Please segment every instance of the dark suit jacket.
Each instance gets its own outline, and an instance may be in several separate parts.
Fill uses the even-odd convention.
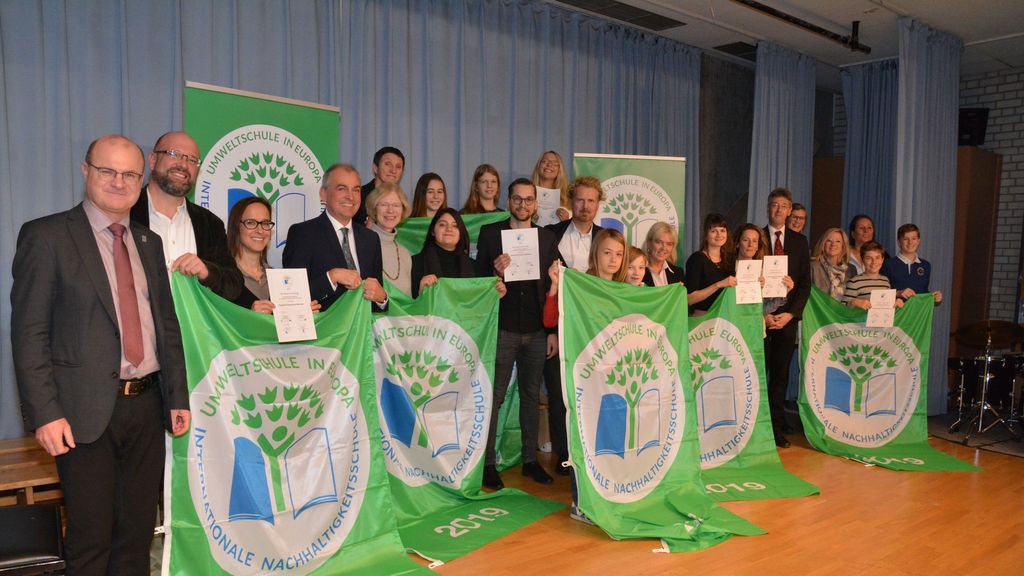
[[[572,224],[572,218],[545,226],[545,228],[553,233],[555,246],[557,248],[566,232]],[[591,234],[593,238],[598,232],[602,230],[602,227],[594,223]],[[559,252],[559,256],[564,264],[567,263],[567,258]]]
[[[112,292],[95,239],[82,204],[69,210],[32,221],[22,225],[13,264],[12,311],[12,348],[23,413],[30,430],[63,417],[69,421],[76,442],[95,442],[110,421],[117,395],[121,357],[121,343]],[[160,387],[168,426],[170,409],[188,409],[189,404],[180,331],[172,300],[159,236],[132,222],[131,231],[145,271],[156,335],[157,354],[161,369]]]
[[[311,296],[320,302],[324,311],[347,289],[341,285],[332,288],[326,273],[331,269],[345,267],[340,241],[325,211],[320,216],[291,226],[288,232],[287,240],[283,254],[283,267],[288,268],[303,268],[307,270]],[[360,274],[362,278],[376,278],[383,287],[382,272],[382,257],[379,237],[376,233],[356,223],[354,218],[350,224],[356,247],[356,257],[359,262]]]
[[[186,210],[192,222],[197,248],[197,256],[204,261],[209,271],[209,276],[202,284],[225,299],[233,300],[239,296],[243,283],[243,279],[228,249],[224,222],[209,210],[186,200]],[[145,227],[149,227],[148,183],[143,186],[139,199],[131,211],[131,220]]]
[[[684,267],[666,262],[666,268],[665,273],[667,284],[682,283],[685,281]],[[651,287],[655,285],[651,271],[647,268],[643,280],[644,285]]]
[[[784,235],[784,251],[788,259],[788,274],[794,281],[794,289],[790,291],[784,304],[777,309],[775,313],[790,312],[794,317],[794,322],[801,319],[802,313],[810,293],[811,282],[808,240],[804,235],[793,231],[786,227]],[[768,238],[768,251],[769,255],[773,254],[774,239],[767,226],[763,228]]]
[[[496,258],[503,253],[501,239],[501,231],[511,229],[510,218],[481,227],[477,241],[477,250],[476,263],[478,276],[483,277],[496,275],[492,264]],[[548,229],[530,225],[538,230],[538,244],[540,256],[540,279],[536,280],[538,300],[538,311],[543,311],[547,292],[550,286],[550,280],[547,271],[553,261],[558,255],[557,242],[553,233]],[[503,308],[505,300],[501,301]]]

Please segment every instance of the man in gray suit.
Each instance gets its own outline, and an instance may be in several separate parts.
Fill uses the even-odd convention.
[[[91,143],[81,168],[85,182],[86,199],[72,209],[23,224],[13,264],[12,311],[13,354],[24,419],[42,447],[55,458],[67,509],[66,557],[69,574],[148,574],[148,549],[152,536],[164,456],[163,421],[174,436],[186,433],[190,422],[181,337],[170,293],[160,238],[142,226],[129,223],[129,211],[139,197],[144,167],[142,150],[128,138],[112,134]]]

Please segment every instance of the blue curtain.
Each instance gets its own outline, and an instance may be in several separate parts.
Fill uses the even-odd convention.
[[[854,215],[867,214],[873,218],[876,228],[876,237],[892,254],[896,247],[894,213],[896,157],[898,63],[896,59],[848,67],[842,70],[843,95],[848,124],[844,177],[842,219],[840,226],[844,228]]]
[[[762,40],[757,49],[753,130],[747,218],[749,222],[766,222],[767,197],[774,188],[785,187],[791,190],[795,201],[807,205],[809,218],[813,217],[811,206],[811,190],[815,97],[815,59]]]
[[[895,204],[894,211],[896,225],[909,222],[917,224],[922,231],[921,256],[933,262],[931,288],[950,295],[954,249],[953,229],[955,224],[957,141],[960,60],[964,45],[960,39],[907,18],[900,18],[899,23],[899,82]],[[935,313],[928,386],[928,414],[944,413],[946,408],[948,338],[950,322],[950,305],[937,306]]]
[[[183,127],[182,106],[184,81],[196,81],[328,104],[337,104],[339,48],[340,0],[297,2],[278,0],[151,0],[144,3],[125,0],[0,1],[0,218],[0,439],[23,434],[11,354],[10,310],[11,268],[18,230],[25,221],[71,207],[83,197],[80,166],[88,143],[102,134],[122,133],[133,138],[148,152],[160,133]]]
[[[406,154],[405,188],[411,188],[420,174],[430,170],[441,174],[449,187],[449,203],[460,207],[467,195],[474,167],[486,162],[498,168],[504,185],[516,177],[529,176],[538,157],[546,149],[558,150],[571,170],[571,153],[582,152],[685,156],[687,160],[685,237],[689,237],[700,214],[697,171],[700,52],[686,45],[564,10],[547,3],[518,0],[486,0],[479,2],[388,0],[356,0],[346,3],[342,25],[345,42],[341,76],[347,79],[340,101],[342,122],[341,157],[354,160],[367,181],[374,151],[383,145],[395,145]]]
[[[106,133],[125,133],[149,151],[160,133],[182,127],[183,82],[194,81],[341,106],[341,160],[355,163],[368,178],[373,151],[385,143],[400,146],[409,157],[405,185],[411,189],[420,172],[438,170],[451,186],[455,203],[462,201],[474,166],[485,161],[497,165],[504,179],[529,173],[542,150],[556,149],[569,160],[573,151],[687,156],[687,229],[699,214],[697,138],[700,52],[684,45],[535,2],[503,0],[475,2],[298,0],[68,0],[0,1],[0,299],[0,438],[23,434],[11,358],[10,308],[11,269],[17,232],[24,221],[74,206],[83,197],[79,166],[89,141]]]

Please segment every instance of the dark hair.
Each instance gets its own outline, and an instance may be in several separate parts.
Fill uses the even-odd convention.
[[[389,153],[398,156],[402,161],[404,165],[405,162],[405,158],[403,153],[399,149],[390,146],[386,146],[381,148],[374,154],[373,159],[373,165],[378,166],[381,160],[384,155]]]
[[[733,245],[733,239],[729,231],[727,221],[724,216],[718,213],[710,213],[705,217],[702,227],[702,233],[700,241],[700,251],[707,253],[708,248],[707,237],[712,228],[722,228],[726,230],[727,237],[726,242],[721,248],[719,269],[727,271],[734,270],[734,261],[735,251]]]
[[[451,215],[455,221],[460,233],[460,236],[454,251],[458,254],[468,255],[470,242],[469,233],[459,212],[455,209],[451,207],[446,206],[441,208],[436,212],[429,225],[424,239],[423,250],[432,245],[437,246],[436,239],[434,235],[434,229],[439,219],[446,214]]]
[[[321,188],[325,188],[332,172],[338,170],[355,174],[358,180],[360,179],[358,170],[352,164],[336,163],[328,167],[324,173],[321,182]]]
[[[445,194],[445,198],[440,208],[447,208],[447,201],[448,195],[446,185],[441,177],[437,173],[429,172],[422,175],[418,180],[415,186],[411,217],[423,217],[427,215],[426,192],[430,182],[434,180],[440,181]]]
[[[803,204],[799,203],[793,203],[792,206],[791,211],[802,210],[806,212],[806,208]]]
[[[897,231],[897,238],[900,239],[904,237],[908,233],[913,232],[917,232],[920,237],[920,230],[915,224],[911,223],[907,223],[900,226]]]
[[[865,219],[872,223],[872,228],[874,228],[874,223],[871,217],[865,214],[856,214],[851,220],[849,224],[849,235],[851,246],[855,243],[854,231],[856,226],[859,221]],[[872,238],[874,238],[874,233]]]
[[[779,197],[783,197],[789,201],[792,205],[793,201],[792,198],[792,194],[790,190],[784,187],[778,187],[771,191],[768,197],[769,204],[775,199]]]
[[[873,241],[868,241],[863,244],[860,248],[860,253],[862,262],[865,258],[866,253],[873,251],[876,251],[880,253],[884,256],[885,252],[884,248],[880,243]]]
[[[256,204],[261,204],[268,210],[268,214],[272,214],[272,208],[268,201],[259,197],[252,196],[244,198],[235,203],[229,213],[227,225],[227,246],[232,257],[237,259],[241,252],[240,231],[242,216],[249,205]],[[262,267],[266,268],[268,264],[267,255],[268,248],[265,246],[260,256],[260,262]]]
[[[507,189],[508,197],[511,198],[513,191],[516,186],[523,185],[529,186],[533,190],[536,196],[536,186],[529,178],[521,177],[514,180],[509,184]]]

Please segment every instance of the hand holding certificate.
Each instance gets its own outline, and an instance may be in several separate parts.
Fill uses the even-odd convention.
[[[561,204],[561,192],[557,189],[547,188],[536,186],[537,200],[536,222],[538,226],[544,226],[556,223],[560,221],[558,217],[557,212]]]
[[[266,269],[271,300],[274,304],[274,319],[279,342],[289,342],[316,339],[316,333],[310,303],[311,299],[307,275],[305,269]]]
[[[501,230],[502,252],[511,256],[511,262],[504,272],[504,281],[508,282],[524,280],[536,280],[540,278],[538,233],[535,227],[519,229]]]
[[[890,289],[888,290],[873,290],[870,295],[870,307],[867,311],[866,327],[892,327],[894,323],[894,319],[896,296],[896,289]]]

